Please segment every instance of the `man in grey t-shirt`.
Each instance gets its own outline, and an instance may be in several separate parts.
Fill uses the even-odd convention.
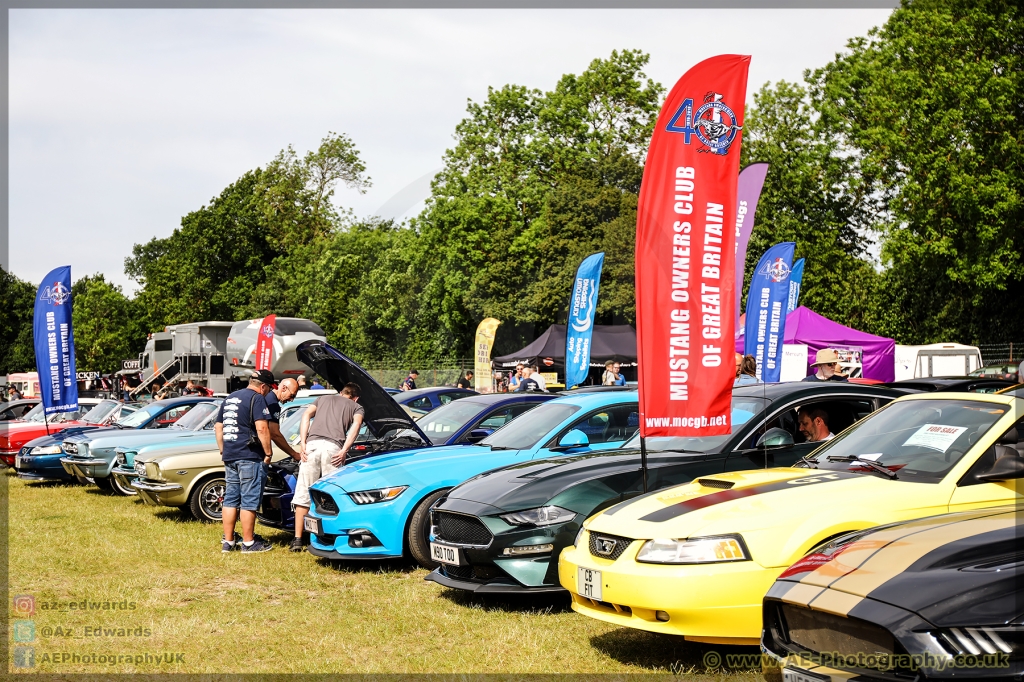
[[[348,453],[357,436],[363,421],[364,411],[362,406],[358,405],[360,390],[356,383],[347,383],[339,394],[322,396],[306,409],[301,422],[299,451],[301,462],[292,504],[295,512],[295,537],[290,546],[291,551],[301,552],[303,548],[304,520],[311,503],[309,487],[321,478],[335,472],[343,466]],[[315,415],[316,420],[310,423]]]

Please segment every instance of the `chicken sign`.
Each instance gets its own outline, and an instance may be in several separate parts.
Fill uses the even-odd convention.
[[[731,430],[731,390],[734,374],[735,282],[737,187],[749,55],[722,55],[705,60],[688,71],[674,86],[658,117],[648,154],[639,198],[635,264],[641,436],[695,436],[728,434]]]

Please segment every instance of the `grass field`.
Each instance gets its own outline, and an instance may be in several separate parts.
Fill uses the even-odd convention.
[[[287,534],[257,527],[277,548],[260,555],[222,554],[219,548],[220,527],[197,523],[175,509],[146,507],[136,499],[108,496],[95,487],[23,483],[7,472],[10,594],[34,596],[34,638],[35,667],[12,672],[89,673],[121,672],[256,673],[674,673],[710,680],[760,680],[758,671],[709,671],[703,662],[706,654],[758,653],[755,648],[714,647],[607,625],[571,612],[567,598],[493,599],[467,596],[423,580],[426,571],[406,562],[334,563],[286,551]],[[172,654],[173,663],[134,662],[146,654]],[[100,655],[132,655],[131,662],[100,663]]]

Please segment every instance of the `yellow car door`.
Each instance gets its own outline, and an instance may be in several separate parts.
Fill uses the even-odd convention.
[[[1024,501],[1024,478],[1009,478],[1005,480],[982,480],[977,476],[990,470],[1000,456],[1014,456],[1018,451],[1021,424],[1004,432],[994,446],[987,448],[970,468],[958,481],[950,500],[949,511],[960,511],[992,506],[1017,503]]]

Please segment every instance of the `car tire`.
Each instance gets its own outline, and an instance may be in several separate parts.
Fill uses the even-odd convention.
[[[430,516],[429,512],[434,503],[448,492],[451,488],[446,488],[434,492],[425,497],[416,508],[411,516],[407,536],[407,544],[411,555],[420,566],[431,570],[440,565],[431,559],[429,543],[430,521]]]
[[[212,523],[222,521],[222,509],[226,483],[225,478],[217,476],[209,478],[201,481],[195,485],[189,498],[188,508],[194,517],[199,521]]]
[[[115,493],[114,487],[109,477],[99,477],[93,479],[93,481],[97,487],[101,490],[106,493]]]
[[[117,477],[111,475],[108,480],[111,482],[112,492],[124,496],[137,496],[138,491],[131,487],[130,485],[126,488],[121,484]]]

